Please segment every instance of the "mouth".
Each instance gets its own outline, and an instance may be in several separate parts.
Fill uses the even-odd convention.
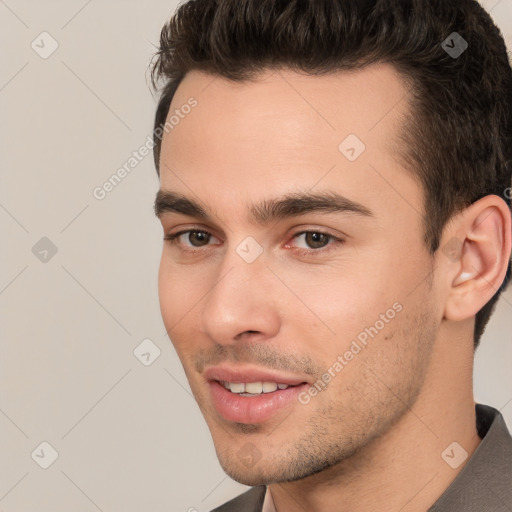
[[[260,424],[286,412],[294,406],[298,405],[298,395],[310,385],[307,381],[300,377],[251,368],[238,368],[217,367],[208,369],[204,373],[210,388],[210,395],[214,406],[218,414],[229,422],[249,424]]]

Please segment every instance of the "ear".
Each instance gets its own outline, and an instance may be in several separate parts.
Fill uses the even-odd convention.
[[[440,263],[446,268],[447,290],[448,294],[445,307],[445,318],[454,321],[461,321],[473,317],[496,293],[504,280],[510,260],[512,231],[510,209],[503,199],[493,194],[478,200],[454,218],[443,237]]]

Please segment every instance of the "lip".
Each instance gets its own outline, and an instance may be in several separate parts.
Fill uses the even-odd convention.
[[[274,382],[291,386],[296,386],[300,384],[309,382],[305,377],[271,370],[248,366],[242,366],[232,367],[223,365],[208,368],[204,372],[204,377],[209,381],[215,381],[236,383],[265,382]]]
[[[207,369],[203,375],[208,381],[212,401],[217,413],[227,421],[248,424],[257,424],[262,423],[281,413],[286,409],[299,405],[298,395],[310,386],[304,379],[298,376],[270,370],[266,370],[252,367],[236,367],[218,366]],[[294,386],[283,390],[279,390],[269,393],[263,393],[256,396],[246,397],[233,393],[225,388],[221,382],[243,383],[265,381]]]

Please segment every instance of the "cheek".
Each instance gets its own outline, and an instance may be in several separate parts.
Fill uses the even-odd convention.
[[[291,297],[286,309],[288,325],[296,332],[300,332],[315,360],[336,375],[345,375],[338,383],[346,378],[350,381],[362,379],[361,368],[367,366],[390,373],[407,353],[414,338],[418,338],[425,306],[422,294],[429,293],[425,283],[421,284],[424,275],[428,275],[429,267],[425,259],[412,265],[402,261],[391,253],[382,251],[378,256],[364,257],[334,266],[313,268],[306,274],[289,272],[284,278],[297,297]],[[339,356],[343,357],[341,362],[332,370]],[[410,365],[417,364],[409,360]]]
[[[191,325],[195,325],[195,317],[198,310],[197,305],[204,293],[201,283],[195,280],[189,269],[182,270],[170,264],[164,250],[161,260],[158,276],[158,289],[161,314],[167,333],[181,359],[190,344],[185,342],[190,336]]]
[[[163,320],[167,330],[171,329],[179,317],[180,307],[179,295],[176,291],[180,288],[177,274],[172,272],[165,260],[165,249],[161,259],[158,277],[158,288],[160,307]]]
[[[390,283],[386,272],[367,271],[363,268],[359,269],[355,265],[350,268],[342,266],[327,267],[294,274],[290,270],[283,280],[293,292],[294,296],[290,296],[285,310],[290,324],[308,332],[311,340],[317,340],[317,349],[324,353],[343,350],[358,334],[378,323],[379,331],[395,317],[396,311],[392,306],[402,298],[397,282]],[[384,314],[384,321],[380,318]]]
[[[158,277],[158,288],[160,304],[164,321],[171,323],[175,323],[188,312],[192,312],[194,305],[198,303],[211,286],[210,279],[203,271],[201,265],[176,265],[168,254],[169,251],[164,247],[160,262]]]
[[[423,308],[418,304],[411,303],[404,306],[382,330],[362,331],[367,335],[365,344],[354,338],[358,348],[354,350],[352,342],[345,339],[338,340],[338,351],[334,350],[329,359],[330,373],[334,375],[327,389],[319,393],[314,403],[318,416],[333,418],[337,415],[346,418],[346,425],[337,427],[333,424],[333,430],[340,429],[339,435],[364,435],[376,432],[413,402],[423,384],[436,334],[435,313],[427,303]],[[333,363],[337,361],[338,354],[342,356],[342,364],[333,368]],[[347,352],[339,353],[342,346]]]

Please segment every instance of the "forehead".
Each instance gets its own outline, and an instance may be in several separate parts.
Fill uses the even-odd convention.
[[[226,204],[233,204],[242,198],[252,201],[259,199],[272,188],[272,195],[310,190],[319,185],[328,189],[337,188],[341,193],[352,192],[354,200],[362,202],[365,187],[379,179],[376,175],[400,168],[398,136],[408,109],[406,85],[391,65],[379,64],[356,71],[317,76],[303,75],[290,70],[269,70],[250,81],[236,82],[195,71],[188,73],[178,88],[170,108],[168,119],[193,97],[198,104],[163,137],[160,166],[162,188],[199,196],[206,201],[214,199],[212,193]]]

